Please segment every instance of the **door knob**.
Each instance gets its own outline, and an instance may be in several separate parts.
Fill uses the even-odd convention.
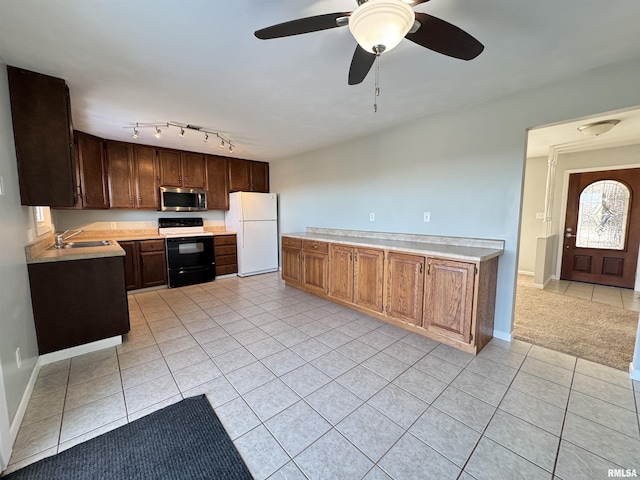
[[[565,236],[567,238],[574,238],[577,236],[570,233],[566,233]]]

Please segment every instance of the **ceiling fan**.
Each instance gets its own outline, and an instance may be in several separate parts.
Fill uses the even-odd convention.
[[[347,25],[358,44],[352,59],[348,79],[349,85],[361,83],[367,75],[377,57],[384,52],[390,51],[404,38],[433,51],[452,57],[465,60],[470,60],[476,57],[483,51],[484,47],[477,39],[461,29],[445,21],[425,13],[416,12],[411,8],[429,0],[357,0],[358,6],[354,11],[331,13],[302,18],[267,27],[256,31],[255,36],[260,39],[272,39],[308,33]]]

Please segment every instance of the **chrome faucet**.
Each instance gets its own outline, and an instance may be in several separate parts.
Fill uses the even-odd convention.
[[[84,230],[77,230],[70,234],[71,235],[64,236],[69,232],[73,230],[67,230],[63,232],[63,233],[55,235],[55,247],[58,248],[63,248],[63,241],[68,239],[80,233],[84,232]]]

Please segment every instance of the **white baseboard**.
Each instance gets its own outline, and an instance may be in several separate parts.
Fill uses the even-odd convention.
[[[518,270],[517,274],[519,275],[534,276],[534,272],[530,271]]]
[[[629,366],[629,370],[631,379],[638,381],[640,381],[640,368],[638,368],[634,367],[634,363],[632,361]],[[640,367],[640,365],[637,366]]]
[[[513,337],[512,332],[506,332],[494,329],[493,333],[493,337],[496,338],[510,342],[511,342]]]
[[[122,335],[116,336],[90,343],[77,346],[43,355],[39,357],[40,366],[45,365],[77,356],[122,344]]]
[[[35,364],[24,392],[15,415],[11,423],[9,432],[11,449],[7,457],[7,461],[10,459],[13,447],[19,431],[20,427],[28,406],[36,381],[41,367],[40,356]]]

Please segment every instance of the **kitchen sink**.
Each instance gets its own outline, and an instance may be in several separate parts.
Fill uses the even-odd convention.
[[[108,240],[100,240],[98,241],[82,241],[68,242],[64,242],[61,247],[57,247],[56,245],[52,245],[49,249],[58,249],[81,248],[106,246],[112,245]]]

